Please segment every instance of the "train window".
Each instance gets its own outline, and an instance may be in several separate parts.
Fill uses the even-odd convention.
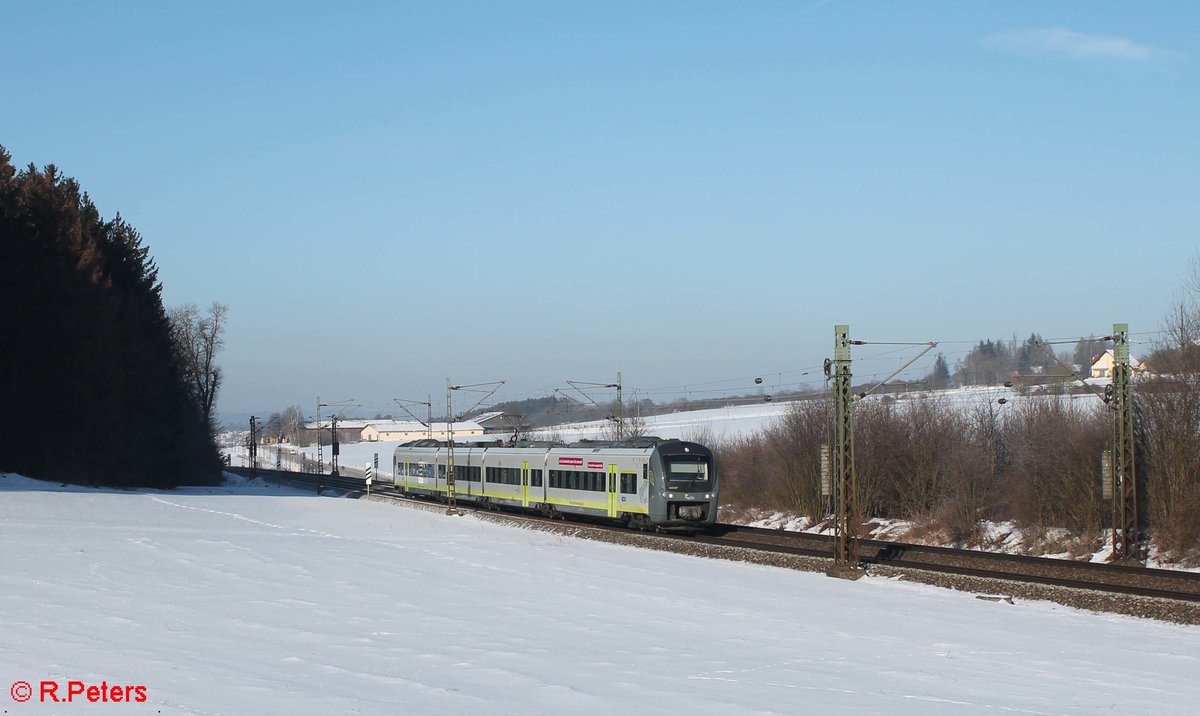
[[[534,487],[542,487],[543,472],[541,469],[530,469],[530,485]]]
[[[667,488],[671,490],[688,491],[699,491],[709,489],[710,483],[708,464],[703,461],[696,461],[674,460],[666,464],[666,473]]]
[[[636,494],[637,488],[637,475],[634,473],[622,473],[620,477],[620,490],[622,494]]]

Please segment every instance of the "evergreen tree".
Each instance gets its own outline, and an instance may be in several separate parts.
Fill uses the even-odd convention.
[[[988,340],[982,341],[964,358],[959,375],[962,385],[991,385],[1007,380],[1015,369],[1016,365],[1011,352],[1005,342]]]
[[[936,389],[947,388],[950,384],[951,378],[949,368],[943,354],[939,353],[936,359],[932,370],[928,380],[931,388]]]
[[[136,231],[119,217],[106,223],[75,181],[61,175],[53,165],[16,172],[10,164],[10,155],[0,146],[0,303],[5,306],[0,318],[0,468],[32,476],[98,484],[168,486],[219,479],[219,464],[210,433],[187,389],[171,337],[154,263]]]
[[[1072,361],[1084,375],[1089,374],[1091,365],[1108,347],[1108,342],[1096,338],[1094,335],[1087,338],[1081,338],[1076,344],[1073,352]]]

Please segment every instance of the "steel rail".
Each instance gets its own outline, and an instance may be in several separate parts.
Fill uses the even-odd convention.
[[[856,543],[856,556],[863,564],[893,568],[929,571],[946,574],[1200,603],[1200,574],[1175,570],[1135,567],[878,540],[859,539]],[[657,537],[711,545],[788,555],[832,559],[832,538],[827,535],[718,523],[707,533],[692,534],[669,532],[655,533]],[[275,482],[342,490],[361,495],[367,492],[364,478],[232,467],[226,471],[245,476],[257,476]],[[574,516],[555,518],[506,511],[507,516],[536,523],[569,524],[615,532],[636,533],[630,529]],[[423,504],[432,504],[428,498],[414,496],[388,484],[372,484],[371,492]],[[1140,581],[1144,584],[1130,584],[1119,580]],[[471,511],[490,512],[488,508],[475,508]]]

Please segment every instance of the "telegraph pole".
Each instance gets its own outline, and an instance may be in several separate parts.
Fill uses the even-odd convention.
[[[454,446],[453,431],[454,415],[452,405],[452,394],[456,387],[452,385],[451,380],[448,376],[447,381],[447,471],[447,500],[448,506],[447,515],[459,515],[456,505],[454,462]]]
[[[622,440],[624,436],[623,405],[622,392],[622,376],[620,371],[617,371],[616,383],[615,383],[617,407],[616,408],[616,420],[617,426],[616,433],[618,441]]]
[[[457,390],[477,390],[477,392],[485,392],[480,389],[489,386],[494,386],[473,405],[462,412],[462,416],[467,415],[491,396],[506,382],[502,380],[489,383],[463,385],[453,385],[451,379],[447,378],[447,461],[447,496],[448,504],[447,515],[454,515],[460,514],[457,509],[455,495],[454,451],[453,425],[456,418],[452,405],[452,393]]]
[[[320,437],[321,427],[320,412],[324,404],[322,404],[318,395],[317,400],[316,423],[316,430],[315,430],[317,446],[317,474],[323,474],[323,451],[321,443],[321,435]]]
[[[1113,424],[1110,463],[1112,467],[1113,487],[1113,542],[1111,559],[1112,563],[1140,564],[1140,539],[1138,515],[1132,381],[1128,335],[1128,324],[1114,324],[1113,331],[1114,358],[1109,406],[1113,415]]]
[[[433,435],[432,424],[432,400],[430,394],[424,402],[398,398],[393,398],[393,401],[407,413],[411,417],[426,428],[427,439],[432,439]],[[407,406],[408,403],[419,405],[425,405],[427,408],[427,419],[423,421],[414,414]]]
[[[622,386],[622,375],[619,370],[616,375],[617,379],[615,383],[606,384],[600,383],[570,380],[564,381],[589,402],[583,405],[599,406],[595,400],[583,390],[580,386],[591,388],[616,388],[616,407],[615,414],[605,418],[615,422],[615,434],[618,440],[623,439],[624,432]],[[565,393],[555,389],[556,392],[568,397]]]
[[[248,448],[250,466],[253,475],[257,470],[258,466],[257,447],[257,420],[256,416],[251,416],[249,420],[250,426],[250,432]]]
[[[834,419],[834,445],[832,451],[834,522],[834,563],[827,572],[828,576],[857,580],[864,572],[854,555],[854,537],[857,514],[857,484],[854,457],[852,376],[851,367],[851,344],[848,324],[835,325],[835,348],[833,362],[826,364],[826,373],[833,381]]]
[[[337,430],[338,416],[335,414],[331,419],[331,475],[335,476],[339,475],[339,444],[337,434]]]
[[[360,406],[353,404],[354,399],[349,399],[332,403],[322,403],[318,395],[317,404],[317,421],[316,425],[317,453],[318,458],[317,473],[323,475],[323,451],[321,441],[322,424],[320,418],[321,407],[330,407],[341,408],[334,415],[334,423],[346,411]],[[338,447],[336,437],[336,426],[331,430],[332,438],[331,443],[333,454],[332,458],[333,474],[337,474],[337,463]]]

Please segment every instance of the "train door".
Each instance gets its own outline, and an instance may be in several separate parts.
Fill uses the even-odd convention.
[[[617,508],[618,500],[617,493],[619,481],[619,475],[618,466],[610,463],[607,467],[607,494],[608,516],[614,518],[617,516]]]
[[[523,461],[521,465],[520,492],[522,507],[528,507],[529,501],[529,492],[530,470],[528,461]]]

